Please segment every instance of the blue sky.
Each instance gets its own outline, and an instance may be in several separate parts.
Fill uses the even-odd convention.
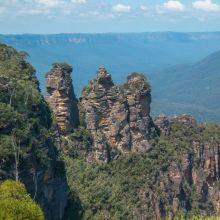
[[[108,32],[135,32],[158,31],[220,31],[220,0],[143,0],[0,0],[0,33],[42,33],[46,34],[53,33],[85,33]]]

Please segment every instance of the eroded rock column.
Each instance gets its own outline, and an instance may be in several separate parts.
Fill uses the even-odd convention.
[[[86,125],[87,129],[90,131],[93,141],[92,153],[94,157],[95,161],[107,162],[113,158],[115,150],[124,153],[131,151],[136,152],[146,152],[152,147],[150,142],[152,134],[151,130],[154,126],[150,115],[150,105],[151,99],[150,88],[143,75],[139,74],[131,74],[128,78],[127,83],[122,86],[115,86],[110,75],[103,67],[98,70],[96,79],[91,81],[89,85],[83,90],[80,105],[84,112]]]
[[[57,122],[59,132],[63,135],[69,134],[75,128],[79,125],[79,115],[78,111],[77,102],[78,102],[74,93],[71,76],[72,71],[72,67],[67,64],[54,64],[50,72],[46,74],[46,86],[48,95],[46,99],[50,106],[53,112]]]

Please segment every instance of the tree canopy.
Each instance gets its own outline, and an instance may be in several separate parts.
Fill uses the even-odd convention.
[[[39,205],[35,203],[27,192],[24,185],[22,183],[10,180],[7,180],[0,184],[0,219],[9,220],[22,220],[26,219],[31,220],[44,220],[44,216],[43,212],[39,206]]]

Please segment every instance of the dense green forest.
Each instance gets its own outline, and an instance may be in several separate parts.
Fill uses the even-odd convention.
[[[30,64],[25,61],[27,54],[24,52],[18,52],[13,48],[0,43],[0,180],[11,179],[23,182],[28,191],[31,195],[41,206],[47,215],[51,215],[52,210],[52,206],[56,206],[54,202],[49,203],[59,191],[58,189],[61,187],[65,196],[65,190],[66,188],[62,162],[58,158],[57,148],[54,143],[54,139],[55,131],[53,127],[53,122],[50,110],[39,89],[39,84],[35,74],[35,70]],[[53,194],[49,200],[46,190],[50,190]],[[58,192],[53,192],[55,186]]]
[[[197,219],[202,219],[201,212],[206,216],[214,215],[215,213],[212,203],[213,198],[209,198],[208,194],[203,194],[197,191],[198,183],[192,183],[184,173],[184,159],[185,155],[191,155],[193,159],[191,166],[198,170],[200,165],[200,160],[196,155],[195,149],[193,149],[192,144],[193,140],[197,140],[203,143],[212,142],[213,145],[220,143],[220,127],[216,125],[205,125],[192,127],[184,126],[178,123],[172,124],[172,133],[169,137],[163,136],[157,138],[155,146],[149,153],[144,155],[140,154],[121,155],[115,160],[108,164],[88,164],[85,160],[86,149],[84,148],[89,141],[88,133],[82,128],[77,131],[69,137],[69,149],[66,145],[65,153],[63,157],[66,163],[68,181],[73,197],[78,198],[78,202],[74,201],[78,211],[77,214],[84,219],[154,219],[157,214],[155,209],[154,202],[160,202],[160,212],[165,216],[176,216],[176,219]],[[179,191],[178,186],[168,180],[171,163],[177,163],[182,169],[183,181],[181,186],[180,199],[182,203],[178,210],[174,210],[171,198],[175,194],[174,191]],[[74,143],[79,139],[83,139],[85,144],[80,148],[75,149]],[[204,171],[202,178],[204,182],[210,173]],[[218,180],[213,185],[219,189],[220,186]],[[77,211],[73,208],[73,217]]]

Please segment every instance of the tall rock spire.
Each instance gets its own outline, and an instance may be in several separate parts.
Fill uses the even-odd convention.
[[[64,135],[69,133],[75,128],[79,125],[79,116],[77,104],[78,102],[74,93],[71,76],[72,71],[72,67],[67,64],[54,64],[50,72],[46,74],[46,86],[48,94],[47,98],[46,98],[55,116],[57,122],[58,128],[60,133]]]
[[[90,132],[93,140],[93,147],[92,151],[95,161],[104,162],[111,160],[114,155],[114,151],[120,151],[123,153],[131,151],[134,152],[147,152],[151,147],[151,139],[153,132],[154,125],[150,116],[150,112],[151,92],[150,87],[146,81],[145,77],[141,74],[131,74],[128,78],[127,83],[122,86],[115,86],[110,75],[102,66],[98,71],[96,79],[91,81],[89,85],[84,89],[80,103],[81,107],[85,113],[85,120],[87,128]]]
[[[110,87],[114,85],[113,81],[112,80],[111,76],[103,66],[101,66],[98,71],[97,74],[97,79],[98,83],[103,85],[108,86]]]

